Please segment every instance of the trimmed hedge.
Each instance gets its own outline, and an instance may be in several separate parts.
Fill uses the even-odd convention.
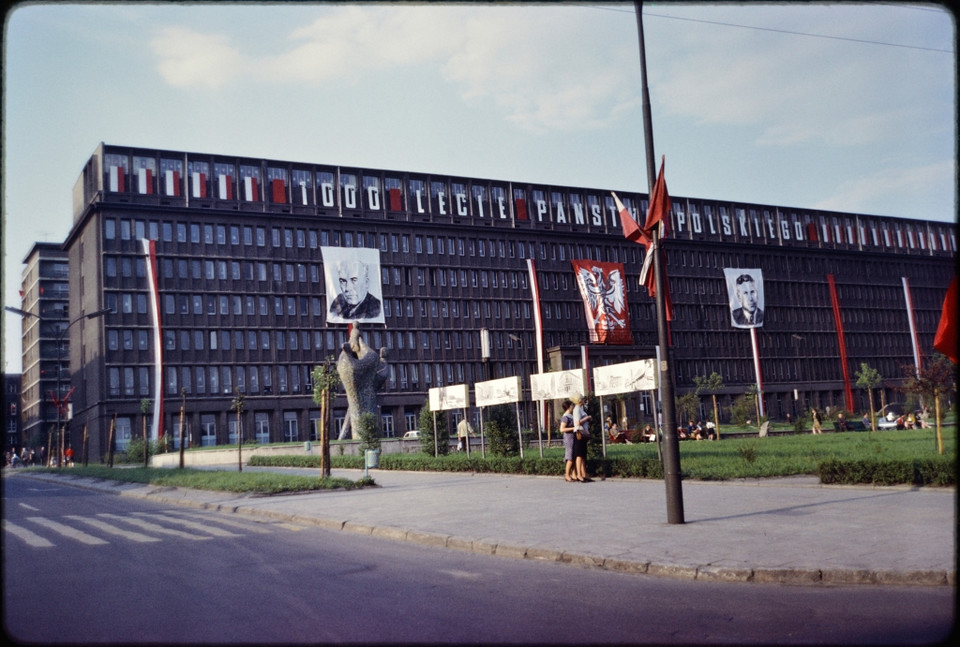
[[[956,485],[956,458],[936,457],[927,459],[903,460],[851,460],[829,459],[818,464],[820,483],[829,484],[864,484],[887,485],[905,484],[946,487]],[[436,458],[425,454],[386,454],[380,456],[379,469],[417,471],[485,473],[557,476],[563,475],[563,460],[556,457],[505,457],[488,455],[486,459],[477,454],[469,456],[459,453]],[[663,479],[663,466],[657,458],[612,457],[587,460],[588,473],[605,478],[638,478]],[[253,466],[320,468],[320,457],[313,455],[280,455],[276,456],[251,456],[249,464]],[[332,467],[344,469],[364,469],[363,456],[335,456],[331,458]]]
[[[821,462],[818,467],[820,482],[826,484],[868,484],[883,485],[910,484],[918,486],[956,486],[956,458],[940,457],[936,458],[912,460],[864,460],[848,461],[832,459]]]

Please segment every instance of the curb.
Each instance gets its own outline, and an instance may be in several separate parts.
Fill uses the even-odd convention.
[[[30,474],[30,478],[64,484],[83,489],[150,500],[155,502],[298,523],[324,529],[372,536],[393,541],[404,541],[430,547],[449,549],[508,558],[547,561],[623,573],[693,581],[830,586],[956,586],[956,571],[936,570],[896,571],[879,571],[868,569],[784,569],[729,567],[706,564],[700,565],[659,563],[564,551],[540,546],[523,546],[388,526],[373,526],[350,521],[266,510],[235,503],[196,500],[189,495],[198,491],[186,488],[144,486],[82,477],[65,479],[55,475]],[[182,496],[168,496],[175,492]]]

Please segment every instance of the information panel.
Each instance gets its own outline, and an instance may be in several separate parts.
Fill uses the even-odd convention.
[[[429,389],[429,400],[431,411],[437,411],[467,408],[469,402],[468,393],[468,386],[465,384],[433,388]]]
[[[597,367],[593,371],[595,394],[600,396],[639,391],[656,390],[656,362],[654,358],[649,359]]]
[[[531,374],[531,400],[548,400],[565,398],[577,393],[584,394],[585,373],[583,369],[574,369],[565,371],[535,374]]]
[[[475,389],[476,406],[480,407],[517,402],[521,399],[522,390],[521,385],[521,378],[517,376],[475,383]]]

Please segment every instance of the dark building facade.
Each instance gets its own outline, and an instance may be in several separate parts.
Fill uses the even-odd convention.
[[[21,309],[30,315],[21,315],[22,363],[22,394],[23,408],[20,412],[24,439],[40,439],[45,442],[48,434],[57,429],[58,410],[50,395],[58,393],[63,398],[70,387],[68,326],[70,320],[69,303],[69,267],[67,254],[60,244],[37,242],[25,257],[21,285]]]
[[[234,442],[237,430],[229,408],[237,388],[245,393],[244,438],[274,441],[312,439],[319,409],[312,401],[311,369],[339,352],[347,337],[347,324],[331,321],[331,303],[350,261],[363,259],[378,308],[360,327],[369,345],[389,352],[389,378],[380,395],[382,432],[389,437],[415,427],[430,388],[519,375],[529,393],[529,374],[539,372],[537,346],[542,343],[549,371],[655,357],[656,323],[653,302],[638,283],[644,248],[625,239],[611,191],[100,144],[74,188],[74,225],[64,244],[70,263],[70,312],[80,314],[111,308],[115,313],[82,322],[71,329],[70,359],[73,370],[74,434],[87,427],[92,460],[104,454],[111,420],[115,420],[118,447],[141,429],[147,400],[151,425],[158,388],[164,404],[159,426],[175,438],[182,404],[192,445]],[[956,233],[952,224],[675,197],[664,248],[674,312],[671,330],[674,380],[678,394],[694,390],[694,376],[723,375],[723,404],[757,382],[758,363],[767,414],[777,419],[813,406],[866,408],[866,394],[856,390],[854,373],[864,361],[884,375],[886,396],[902,376],[901,366],[930,353],[946,288],[955,271]],[[619,266],[626,299],[627,334],[610,345],[588,324],[573,262],[586,260]],[[752,331],[734,327],[724,269],[750,269],[762,283],[763,326]],[[638,221],[647,207],[646,194],[616,192]],[[633,420],[652,413],[649,394],[628,405]],[[537,280],[543,339],[538,341],[531,275]],[[490,331],[490,362],[481,358],[481,329]],[[153,241],[156,290],[152,290],[149,249],[142,241]],[[152,312],[154,298],[160,317],[158,345]],[[335,403],[338,420],[346,415],[343,395]],[[525,423],[533,427],[533,407],[525,406]]]

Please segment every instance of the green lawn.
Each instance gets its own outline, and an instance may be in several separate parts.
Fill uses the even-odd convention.
[[[819,464],[825,460],[860,461],[883,460],[906,461],[933,459],[938,456],[934,429],[924,430],[807,434],[707,441],[688,440],[679,442],[681,471],[685,478],[710,479],[748,478],[812,474],[817,474]],[[639,458],[656,456],[656,446],[652,444],[635,445],[607,445],[607,457]],[[956,427],[951,427],[943,430],[945,457],[954,457],[956,453]]]

